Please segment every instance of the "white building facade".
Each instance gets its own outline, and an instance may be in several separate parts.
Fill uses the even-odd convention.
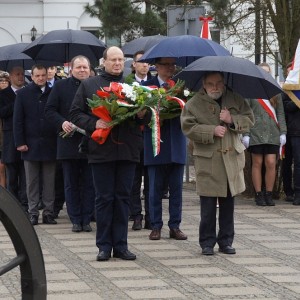
[[[100,26],[100,22],[98,18],[92,18],[85,12],[84,7],[87,4],[94,4],[94,1],[86,0],[87,1],[77,0],[66,0],[62,1],[54,0],[0,0],[0,46],[2,46],[22,42],[31,42],[31,30],[34,26],[37,31],[35,36],[37,37],[52,30],[63,29],[73,29],[80,30],[97,31]]]

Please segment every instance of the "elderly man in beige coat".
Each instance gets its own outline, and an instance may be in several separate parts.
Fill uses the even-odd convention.
[[[183,110],[181,117],[182,132],[193,142],[193,152],[195,165],[197,192],[200,196],[201,210],[201,218],[199,232],[199,241],[203,255],[213,255],[215,243],[219,244],[219,252],[227,254],[236,254],[235,250],[232,246],[234,235],[234,196],[244,191],[245,187],[243,169],[245,164],[244,147],[240,140],[239,134],[249,131],[254,121],[252,110],[242,97],[225,87],[223,74],[219,72],[207,72],[203,77],[203,87],[193,98],[188,101]],[[216,205],[218,199],[219,205],[219,231],[216,235]]]

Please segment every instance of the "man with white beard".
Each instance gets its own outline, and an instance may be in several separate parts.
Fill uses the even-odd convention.
[[[200,196],[201,212],[201,218],[199,230],[199,242],[203,255],[214,255],[214,245],[218,244],[220,252],[227,254],[235,254],[236,252],[232,245],[234,237],[234,196],[244,191],[245,187],[243,169],[245,164],[244,147],[238,135],[247,131],[253,125],[254,119],[252,111],[244,99],[225,86],[223,72],[207,72],[203,77],[203,86],[199,92],[187,102],[182,112],[181,119],[182,132],[193,142],[194,162],[197,176],[196,177],[197,192]],[[219,230],[217,235],[216,226],[216,204],[218,199],[219,205]]]

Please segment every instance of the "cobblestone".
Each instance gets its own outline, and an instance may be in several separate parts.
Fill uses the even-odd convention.
[[[168,237],[169,232],[166,225],[168,220],[168,200],[163,200],[164,220],[165,224],[162,231],[162,239],[158,241],[148,240],[149,230],[131,231],[132,222],[129,225],[129,249],[137,255],[137,261],[123,261],[112,257],[108,262],[99,262],[95,260],[97,252],[95,244],[95,223],[91,223],[94,230],[90,233],[71,233],[71,225],[64,208],[58,220],[58,224],[53,226],[40,224],[35,227],[43,250],[47,279],[48,300],[80,300],[174,299],[228,299],[232,300],[251,299],[273,299],[300,299],[300,219],[300,208],[282,200],[276,200],[276,207],[256,207],[253,199],[246,199],[241,196],[236,198],[235,219],[235,234],[234,246],[238,252],[235,256],[218,253],[210,257],[202,256],[198,242],[199,210],[199,199],[191,186],[185,184],[183,195],[183,217],[181,228],[188,236],[187,241],[177,241]],[[20,290],[20,275],[17,268],[0,277],[0,299],[21,299]],[[15,256],[13,245],[4,228],[0,224],[0,266]]]

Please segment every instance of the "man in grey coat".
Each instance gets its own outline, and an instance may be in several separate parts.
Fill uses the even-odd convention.
[[[200,196],[201,210],[201,218],[199,232],[200,235],[199,240],[203,255],[214,255],[214,244],[218,243],[220,252],[227,254],[235,254],[236,252],[232,246],[234,235],[234,196],[244,191],[245,187],[243,170],[245,163],[244,150],[245,148],[240,141],[239,134],[248,131],[253,124],[254,120],[253,114],[249,106],[242,97],[225,87],[223,74],[219,72],[207,72],[203,78],[203,87],[193,98],[188,101],[183,110],[181,117],[181,121],[183,133],[192,141],[196,173],[197,192]],[[219,231],[217,236],[216,232],[216,204],[218,199],[219,205]]]

